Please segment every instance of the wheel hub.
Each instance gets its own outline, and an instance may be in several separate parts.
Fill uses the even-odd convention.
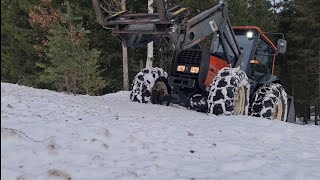
[[[160,102],[161,97],[163,97],[163,96],[168,94],[168,89],[166,84],[162,81],[157,81],[159,82],[156,82],[152,89],[151,99],[151,103],[155,104],[159,104]]]
[[[243,86],[241,86],[238,91],[235,97],[234,104],[234,109],[233,114],[236,115],[243,115],[245,114],[246,98],[245,87]]]
[[[274,120],[278,120],[282,121],[283,109],[283,102],[280,100],[278,100],[278,102],[276,106],[275,110],[273,114],[273,118]]]

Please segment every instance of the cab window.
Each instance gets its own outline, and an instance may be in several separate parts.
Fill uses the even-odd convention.
[[[250,59],[250,73],[249,73],[252,79],[258,80],[263,78],[264,76],[272,74],[272,68],[273,64],[274,52],[273,48],[264,41],[263,39],[259,38],[257,43],[256,50],[254,57],[251,61]]]

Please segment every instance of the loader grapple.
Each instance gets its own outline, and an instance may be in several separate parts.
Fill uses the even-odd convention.
[[[176,6],[170,9],[166,10],[165,7],[164,2],[160,0],[157,0],[157,13],[131,13],[127,11],[122,11],[106,18],[103,17],[101,10],[97,4],[95,10],[98,20],[98,22],[107,28],[112,29],[112,34],[121,40],[120,41],[129,47],[144,47],[148,43],[152,41],[158,42],[162,38],[170,35],[170,31],[172,31],[175,25],[179,25],[185,19],[188,12],[188,8],[180,8],[180,6]],[[94,8],[97,2],[93,0]],[[168,42],[170,39],[168,37]]]

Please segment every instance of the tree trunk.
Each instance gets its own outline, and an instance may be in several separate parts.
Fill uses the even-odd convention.
[[[153,61],[154,57],[153,52],[153,42],[149,42],[151,43],[148,43],[147,53],[146,68],[151,68],[153,65]]]
[[[126,10],[126,0],[121,0],[121,10],[124,11]]]
[[[123,43],[122,42],[123,56],[123,90],[128,91],[129,89],[129,84],[128,69],[128,55],[127,46]]]
[[[92,4],[96,14],[97,21],[99,24],[103,24],[104,23],[103,19],[104,17],[100,7],[99,0],[91,0],[92,2]]]
[[[306,119],[307,117],[307,123],[309,123],[311,119],[311,110],[310,112],[311,109],[309,104],[308,107],[309,105],[308,109]],[[310,101],[309,100],[309,102],[310,102]]]
[[[77,93],[77,74],[75,74],[77,73],[73,74],[72,78],[71,76],[72,80],[72,85],[73,91],[73,95],[76,95]]]
[[[159,14],[159,20],[162,21],[166,21],[167,19],[166,9],[165,5],[165,1],[156,0],[157,6],[157,10]],[[150,1],[154,1],[152,0],[148,0],[148,2]]]
[[[320,111],[319,113],[320,105],[320,61],[318,61],[318,67],[319,65],[318,74],[319,75],[318,79],[319,77],[318,82],[319,80],[318,89],[319,87],[318,93],[318,97],[317,97],[318,99],[316,104],[317,104],[315,108],[315,117],[316,115],[315,123],[316,125],[320,124],[318,122],[318,116],[320,116]],[[318,57],[320,57],[320,49],[318,52]],[[320,119],[319,120],[320,122]]]
[[[318,111],[319,110],[315,109],[315,125],[319,125],[318,120]]]
[[[128,91],[129,89],[129,84],[128,67],[128,52],[127,47],[126,45],[122,43],[123,57],[123,90],[124,90]],[[125,0],[121,0],[121,10],[124,11],[126,10],[126,5]]]
[[[64,75],[66,86],[68,95],[70,92],[70,88],[68,78],[68,74],[65,70]]]
[[[307,117],[307,113],[304,113],[303,121],[305,125],[306,124],[308,123]]]
[[[315,108],[315,125],[319,125],[318,121],[318,117],[319,113],[318,108],[320,104],[320,103],[316,103]]]
[[[147,49],[147,53],[146,68],[151,68],[153,65],[154,54],[153,53],[154,48],[153,46],[153,42],[149,42],[151,43],[148,43]],[[153,7],[151,6],[153,2],[153,0],[148,0],[148,13],[153,13]]]

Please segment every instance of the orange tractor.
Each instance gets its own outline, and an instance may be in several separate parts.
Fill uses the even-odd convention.
[[[172,45],[173,55],[171,69],[169,74],[161,68],[145,68],[135,76],[130,97],[132,101],[143,103],[166,104],[175,103],[198,111],[222,115],[249,115],[284,121],[294,121],[294,115],[293,98],[287,95],[283,87],[283,83],[274,73],[275,62],[278,55],[286,52],[287,42],[282,38],[277,40],[277,46],[256,26],[242,26],[232,27],[228,17],[227,5],[223,0],[216,6],[188,19],[186,15],[188,9],[177,6],[167,10],[163,1],[157,0],[157,13],[139,13],[133,14],[123,11],[108,17],[103,16],[98,0],[92,0],[98,20],[102,25],[112,28],[112,34],[129,47],[142,47],[152,41],[159,43],[165,41]],[[210,44],[207,48],[201,44],[205,41]]]

